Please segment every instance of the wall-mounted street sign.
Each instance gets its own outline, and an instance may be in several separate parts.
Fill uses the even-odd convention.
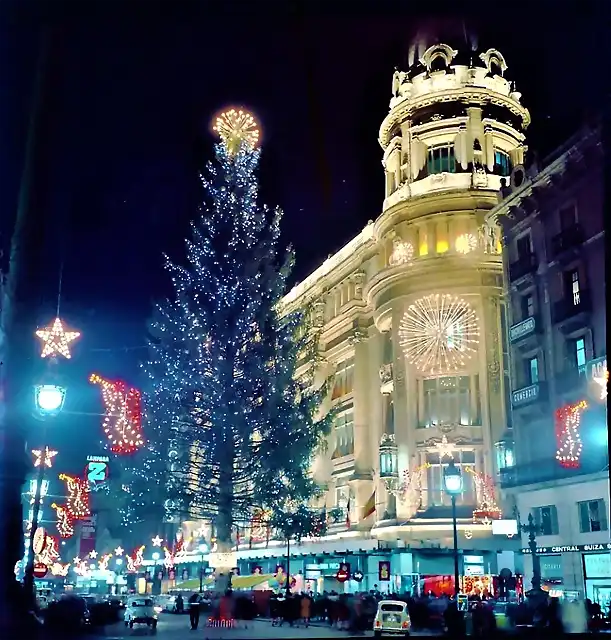
[[[86,477],[90,485],[96,485],[101,484],[107,481],[109,472],[108,468],[109,460],[109,456],[87,456]]]
[[[537,547],[536,554],[558,554],[568,552],[588,552],[607,551],[611,551],[611,543],[597,543],[595,544],[573,545],[552,546],[546,547]],[[529,548],[523,548],[519,551],[523,554],[530,554],[531,552]]]

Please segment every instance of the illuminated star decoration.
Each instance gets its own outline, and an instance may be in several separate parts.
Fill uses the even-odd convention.
[[[58,505],[54,502],[51,506],[56,511],[57,517],[57,529],[60,537],[65,539],[73,536],[74,532],[73,519],[68,509],[65,505]]]
[[[72,520],[79,520],[90,516],[89,495],[89,485],[87,481],[80,478],[70,476],[66,474],[60,474],[59,479],[66,482],[67,488],[69,494],[67,498],[67,509]]]
[[[58,451],[51,450],[47,447],[45,447],[44,450],[32,450],[32,453],[35,457],[34,463],[34,467],[38,467],[42,464],[50,469],[52,466],[52,460],[58,453]]]
[[[98,554],[97,551],[93,550],[89,553],[89,558],[94,559],[96,559]]]
[[[139,390],[128,386],[121,381],[114,381],[106,380],[93,373],[90,377],[90,383],[100,385],[102,390],[102,399],[105,406],[105,415],[103,423],[103,428],[110,442],[110,450],[117,454],[130,454],[134,452],[144,444],[142,433],[142,423],[141,394]]]
[[[230,155],[235,155],[243,142],[249,150],[256,148],[259,141],[260,132],[254,117],[247,111],[231,109],[223,112],[217,117],[213,129],[219,136],[226,147]]]
[[[154,547],[161,547],[163,541],[164,540],[157,535],[156,537],[151,540],[152,543]]]
[[[556,458],[560,465],[566,468],[579,468],[581,452],[583,447],[579,431],[580,425],[581,413],[589,405],[584,401],[564,406],[557,410],[555,414],[557,447]]]
[[[123,555],[124,551],[124,550],[122,547],[118,546],[114,551],[115,555],[119,557]]]
[[[52,325],[44,329],[37,330],[36,334],[44,343],[41,354],[42,359],[43,357],[61,355],[68,359],[72,358],[68,344],[80,336],[80,332],[74,331],[65,331],[60,319],[57,317]]]
[[[608,382],[609,374],[607,369],[604,369],[603,375],[599,377],[594,377],[593,379],[600,387],[600,399],[604,401],[607,397],[608,387]]]

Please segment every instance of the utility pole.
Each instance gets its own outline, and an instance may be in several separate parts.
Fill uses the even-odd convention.
[[[23,531],[21,493],[30,462],[26,449],[27,433],[34,401],[32,364],[35,345],[34,336],[35,318],[29,301],[44,272],[41,249],[46,231],[39,210],[38,194],[41,141],[41,133],[45,111],[43,107],[47,92],[50,33],[44,32],[42,39],[31,109],[17,210],[12,235],[7,277],[3,289],[0,319],[0,538],[0,630],[10,628],[18,616],[21,594],[17,586],[14,570],[16,562],[23,556]]]

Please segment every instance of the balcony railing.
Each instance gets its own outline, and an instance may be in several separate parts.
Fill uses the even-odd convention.
[[[572,367],[560,372],[555,375],[555,385],[557,393],[568,393],[582,390],[586,382],[586,366],[581,367]]]
[[[512,392],[512,406],[515,408],[547,400],[547,385],[543,382],[539,382],[516,390]]]
[[[524,320],[513,325],[509,329],[509,334],[510,342],[513,343],[518,341],[534,333],[539,331],[539,326],[540,322],[537,316],[530,316]]]
[[[551,238],[551,251],[554,258],[569,250],[579,246],[584,242],[584,234],[581,225],[576,223]]]
[[[499,480],[502,488],[507,488],[534,483],[556,481],[591,473],[600,473],[608,463],[608,456],[606,452],[606,447],[601,447],[597,454],[592,456],[582,456],[579,468],[567,468],[560,466],[555,459],[543,459],[534,461],[530,463],[501,469],[499,473]]]
[[[579,300],[576,304],[572,295],[566,297],[559,301],[554,303],[553,310],[553,319],[556,324],[561,323],[578,315],[583,313],[587,313],[591,311],[591,299],[589,291],[580,291],[579,296]]]
[[[519,257],[517,261],[510,263],[509,268],[509,272],[510,280],[513,281],[521,278],[536,271],[538,267],[538,261],[536,256],[533,252]]]

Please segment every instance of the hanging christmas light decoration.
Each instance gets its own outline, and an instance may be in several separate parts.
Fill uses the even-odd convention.
[[[66,474],[60,474],[59,479],[65,482],[68,490],[67,504],[66,505],[70,516],[73,521],[82,519],[87,517],[91,514],[89,502],[89,491],[90,489],[88,481],[77,477],[70,476]]]
[[[555,415],[557,447],[556,458],[560,465],[566,468],[575,468],[579,467],[581,454],[583,447],[579,431],[580,427],[581,412],[588,407],[586,400],[583,400],[578,403],[567,405],[558,409]]]
[[[39,467],[42,463],[46,468],[51,468],[53,459],[58,453],[58,451],[50,450],[47,446],[43,449],[37,450],[31,450],[34,457],[34,467]]]
[[[431,467],[431,463],[425,463],[415,467],[412,471],[406,470],[403,473],[403,480],[399,489],[398,497],[403,502],[405,502],[413,508],[414,513],[422,506],[423,478],[427,469]]]
[[[238,152],[241,144],[244,143],[248,149],[253,149],[258,145],[260,136],[259,128],[256,121],[252,115],[246,111],[231,109],[221,113],[216,119],[213,129],[219,136],[229,152],[233,155]]]
[[[447,294],[432,294],[419,299],[408,308],[400,322],[399,331],[399,340],[409,362],[413,364],[423,373],[430,375],[461,371],[475,352],[479,341],[479,328],[475,312],[467,302],[455,296]]]
[[[67,359],[71,358],[69,343],[79,337],[80,333],[76,331],[65,331],[60,319],[56,318],[54,322],[51,326],[36,331],[36,335],[44,342],[41,354],[41,358],[60,355]]]
[[[58,549],[59,547],[57,537],[47,535],[45,547],[42,550],[38,557],[38,562],[45,564],[47,567],[51,567],[55,561],[59,560],[60,556]]]
[[[98,562],[98,566],[100,571],[104,571],[107,570],[110,559],[112,558],[112,554],[108,553],[109,554],[104,554]]]
[[[169,569],[173,568],[175,563],[174,554],[173,556],[172,552],[166,547],[163,548],[164,554],[164,559],[163,563],[166,568]]]
[[[54,562],[51,567],[51,572],[53,576],[60,577],[66,577],[68,573],[70,567],[70,563],[64,564],[58,562]]]
[[[402,241],[398,239],[393,240],[393,250],[388,262],[392,266],[397,266],[403,264],[408,264],[412,261],[414,253],[414,248],[411,243]]]
[[[158,535],[157,535],[151,540],[153,547],[161,547],[163,543],[163,539]]]
[[[68,509],[65,505],[58,505],[54,502],[51,506],[56,511],[57,519],[57,529],[60,537],[66,539],[72,537],[74,534],[73,518],[72,518]]]
[[[499,519],[503,516],[501,510],[496,502],[494,481],[490,476],[481,472],[477,471],[472,467],[466,467],[464,470],[472,475],[475,487],[477,507],[473,512],[473,518],[474,522],[489,524],[492,519]]]
[[[121,381],[114,381],[106,380],[93,373],[90,378],[90,382],[101,386],[102,392],[102,397],[105,407],[105,415],[103,423],[104,430],[110,443],[110,451],[119,454],[130,454],[134,452],[144,444],[142,433],[142,423],[141,394],[139,390],[128,386]]]
[[[255,509],[252,517],[250,537],[252,542],[261,542],[266,541],[269,537],[269,523],[271,520],[273,513],[271,509],[267,508],[259,508],[261,507]]]
[[[127,562],[127,567],[128,571],[133,572],[137,571],[138,567],[142,566],[144,560],[143,555],[145,549],[145,545],[143,545],[137,549],[130,555],[126,556]]]
[[[477,237],[472,233],[467,233],[460,235],[456,238],[455,247],[458,253],[466,254],[474,251],[477,247]]]
[[[600,386],[600,400],[606,400],[607,396],[608,386],[608,380],[609,376],[608,371],[605,367],[602,374],[600,377],[593,377],[594,382]]]
[[[89,554],[89,558],[92,559],[96,559],[98,555],[98,553],[94,548]]]

